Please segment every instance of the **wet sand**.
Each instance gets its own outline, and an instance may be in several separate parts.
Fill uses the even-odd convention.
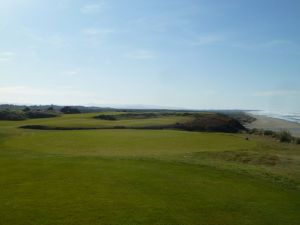
[[[267,116],[257,115],[250,114],[250,116],[257,118],[255,119],[257,120],[251,123],[246,126],[247,128],[252,129],[254,128],[268,130],[279,131],[284,129],[285,130],[289,130],[292,134],[292,135],[296,137],[300,137],[300,124],[295,122],[290,122],[285,120],[268,117]]]

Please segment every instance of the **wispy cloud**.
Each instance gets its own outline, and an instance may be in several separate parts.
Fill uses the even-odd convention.
[[[215,90],[204,90],[200,91],[200,94],[204,96],[214,96],[218,94],[219,93]]]
[[[65,47],[66,42],[65,38],[61,35],[57,34],[53,34],[55,35],[51,35],[48,39],[48,42],[53,46],[59,48],[63,47],[64,45]]]
[[[115,33],[115,30],[110,28],[102,28],[90,27],[82,30],[81,32],[84,36],[84,38],[85,40],[88,45],[96,47],[104,43],[110,36],[111,35]]]
[[[53,103],[58,104],[81,104],[86,103],[86,99],[89,99],[95,101],[98,99],[92,92],[80,90],[76,89],[72,87],[63,87],[43,88],[39,88],[28,86],[0,86],[0,102],[14,103],[35,104],[49,104]]]
[[[299,49],[299,45],[296,43],[290,40],[286,39],[282,39],[276,38],[264,41],[258,41],[256,42],[252,41],[240,40],[236,40],[233,38],[228,37],[228,35],[225,36],[221,34],[208,34],[206,35],[198,36],[193,40],[189,42],[190,45],[195,46],[219,45],[221,44],[224,46],[243,49],[248,50],[274,49],[286,49],[292,47],[295,49]]]
[[[284,39],[270,39],[270,40],[259,42],[236,42],[231,44],[231,46],[248,50],[264,49],[277,48],[287,48],[292,46],[293,47],[299,47],[296,43],[290,40]]]
[[[78,69],[70,69],[72,70],[63,71],[62,74],[63,75],[70,77],[72,77],[76,76],[80,74],[80,70]]]
[[[66,87],[51,89],[46,89],[36,88],[28,86],[0,86],[0,94],[7,95],[29,95],[48,96],[54,96],[52,95],[59,96],[70,96],[74,97],[79,96],[91,96],[91,93],[83,92],[75,89],[71,87]]]
[[[66,37],[59,33],[41,34],[38,33],[31,29],[27,27],[26,26],[23,30],[24,35],[31,39],[33,41],[38,44],[49,45],[55,48],[61,48],[67,45],[67,42]]]
[[[149,60],[157,58],[157,57],[156,53],[150,50],[135,50],[135,51],[125,54],[125,57],[130,59],[143,60]]]
[[[13,60],[14,56],[15,58],[15,53],[13,52],[7,51],[5,52],[0,52],[0,62],[4,62]]]
[[[190,44],[194,46],[197,46],[210,45],[222,42],[224,39],[224,37],[219,35],[209,34],[210,35],[198,36],[193,42],[192,40]]]
[[[254,96],[263,97],[274,97],[279,96],[277,97],[282,96],[289,96],[300,95],[300,90],[273,90],[269,91],[261,91],[254,93]]]
[[[97,14],[103,11],[104,8],[106,4],[102,1],[103,2],[100,2],[92,4],[87,4],[81,7],[80,11],[82,12],[80,13],[87,14]]]
[[[116,32],[112,29],[103,29],[91,27],[90,28],[86,28],[82,30],[82,32],[84,35],[93,36],[105,36]]]
[[[274,40],[270,40],[266,42],[259,44],[261,46],[266,47],[270,47],[283,46],[294,45],[294,43],[292,41],[283,39],[272,39]]]

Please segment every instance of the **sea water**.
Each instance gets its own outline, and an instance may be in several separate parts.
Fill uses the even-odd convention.
[[[267,116],[273,118],[280,119],[292,122],[300,123],[300,112],[288,112],[290,113],[284,112],[277,112],[265,111],[261,110],[263,111],[251,111],[250,113],[254,115],[260,115]]]

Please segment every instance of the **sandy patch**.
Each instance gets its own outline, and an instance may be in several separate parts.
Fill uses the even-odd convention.
[[[279,131],[283,129],[285,130],[289,130],[293,135],[294,136],[300,137],[300,125],[299,123],[291,122],[285,120],[273,118],[261,115],[252,115],[251,113],[251,116],[256,118],[257,120],[245,126],[248,127],[246,128],[252,129],[254,128],[268,130]]]

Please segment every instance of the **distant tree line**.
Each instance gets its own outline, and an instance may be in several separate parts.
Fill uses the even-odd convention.
[[[74,107],[68,107],[70,106],[63,107],[58,111],[52,106],[47,107],[42,109],[34,107],[29,107],[27,106],[22,109],[14,109],[10,108],[6,109],[1,109],[0,112],[0,120],[6,120],[17,121],[29,119],[44,118],[50,118],[59,116],[61,113],[66,114],[75,114],[80,113],[80,110]]]
[[[17,111],[21,111],[26,108],[28,108],[32,111],[38,110],[43,111],[48,111],[49,109],[53,109],[51,110],[54,111],[60,112],[62,108],[66,107],[67,106],[51,105],[29,105],[31,106],[26,105],[22,105],[4,104],[0,104],[0,111],[9,109],[10,110]],[[96,112],[113,111],[123,111],[107,107],[98,107],[90,106],[92,107],[80,106],[72,106],[72,108],[76,108],[77,109],[82,113]]]
[[[64,107],[59,111],[65,114],[78,114],[82,112],[78,109],[74,107],[66,106]]]
[[[5,110],[1,110],[0,113],[0,120],[7,120],[16,121],[25,120],[26,118],[26,116],[24,112],[20,111],[15,111],[7,109]]]

